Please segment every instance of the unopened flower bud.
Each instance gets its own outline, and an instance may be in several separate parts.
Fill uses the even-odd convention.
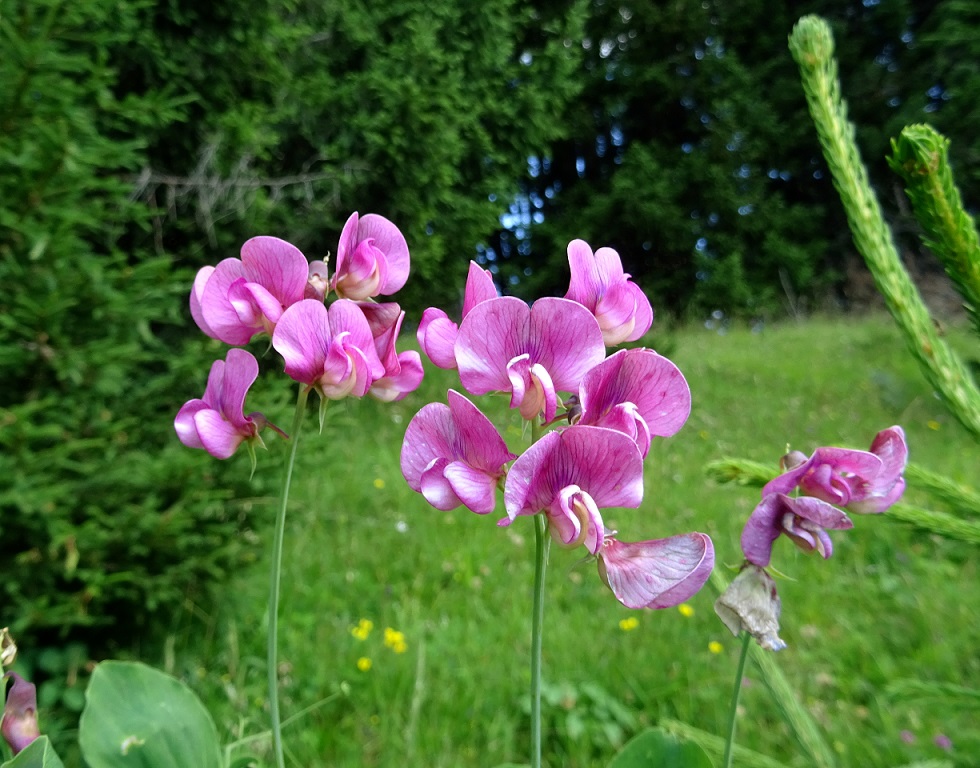
[[[17,674],[11,672],[6,674],[15,681],[7,694],[2,723],[0,732],[15,756],[24,749],[40,735],[37,718],[36,687]]]
[[[720,619],[736,637],[744,630],[753,636],[763,649],[777,651],[787,646],[778,636],[781,604],[774,581],[764,569],[747,562],[738,575],[715,603],[714,608]]]
[[[781,457],[779,464],[781,471],[784,472],[791,470],[804,464],[809,459],[806,455],[799,451],[793,450]]]

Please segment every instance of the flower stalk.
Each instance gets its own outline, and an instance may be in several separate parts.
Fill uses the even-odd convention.
[[[280,502],[275,523],[270,581],[267,645],[267,666],[269,703],[274,752],[277,768],[285,768],[278,689],[278,624],[284,533],[289,494],[301,428],[310,388],[300,383],[292,426],[290,448],[285,467]]]
[[[737,716],[737,710],[748,651],[753,636],[745,630],[742,634],[742,640],[731,702],[725,747],[722,764],[722,768],[731,768],[733,756]]]
[[[544,614],[544,594],[546,569],[550,544],[550,537],[547,530],[547,518],[543,515],[536,515],[535,520],[535,562],[532,623],[531,670],[531,768],[540,768],[542,752],[541,680]]]

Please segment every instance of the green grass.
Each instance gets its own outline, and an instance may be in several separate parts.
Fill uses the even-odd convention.
[[[397,467],[402,435],[415,410],[459,384],[449,372],[429,371],[421,392],[400,403],[344,402],[333,403],[323,435],[316,435],[310,413],[287,526],[280,650],[284,718],[313,706],[283,730],[290,764],[298,766],[415,766],[463,768],[524,761],[529,731],[526,712],[533,535],[530,519],[500,530],[494,516],[436,512],[406,486]],[[739,564],[738,535],[759,490],[714,484],[702,471],[708,461],[735,455],[775,465],[788,444],[807,453],[820,444],[866,448],[877,431],[898,422],[907,432],[912,460],[976,489],[979,452],[927,388],[889,320],[845,318],[719,334],[695,327],[671,332],[663,349],[684,371],[695,399],[691,419],[677,437],[656,442],[646,463],[647,494],[642,509],[609,511],[605,521],[629,541],[700,529],[714,537],[719,569]],[[972,766],[980,752],[979,709],[965,697],[888,697],[889,684],[904,679],[980,688],[980,659],[976,644],[980,615],[976,549],[916,531],[885,516],[856,517],[854,530],[834,533],[835,555],[828,561],[803,554],[781,539],[774,556],[783,604],[782,636],[790,646],[775,658],[844,766],[893,766],[948,756]],[[545,755],[551,768],[604,765],[624,739],[648,724],[674,719],[716,735],[724,731],[738,645],[713,614],[710,587],[690,601],[690,617],[676,610],[632,612],[618,605],[581,553],[553,548],[548,576],[544,662],[547,708]],[[213,713],[226,741],[259,735],[247,748],[267,758],[263,615],[268,573],[263,561],[228,588],[219,606],[189,611],[172,635],[179,650],[174,670],[189,677]],[[794,767],[808,764],[750,665],[741,703],[738,743]],[[491,409],[514,447],[525,437],[499,397]],[[257,471],[275,476],[285,450],[271,439]],[[398,655],[382,643],[385,626],[404,632],[408,650]],[[365,641],[349,631],[364,617],[376,628]],[[940,731],[955,743],[951,756],[931,744]],[[287,388],[282,376],[262,380],[269,393]],[[288,423],[291,393],[282,393],[280,423]],[[639,627],[625,632],[618,623],[629,615],[639,618]],[[931,503],[911,488],[907,499],[927,507]],[[904,728],[917,734],[913,745],[899,738]],[[356,668],[361,657],[372,660],[370,671]],[[265,404],[257,391],[249,405]],[[265,550],[272,531],[261,531]]]

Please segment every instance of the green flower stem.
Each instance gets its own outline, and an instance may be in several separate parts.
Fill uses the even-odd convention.
[[[285,768],[279,707],[278,680],[278,619],[285,521],[292,476],[302,423],[310,389],[304,385],[300,385],[291,431],[290,449],[285,468],[281,496],[281,501],[275,524],[270,584],[267,647],[267,660],[268,690],[272,736],[277,768]]]
[[[750,633],[742,632],[742,641],[730,708],[727,736],[722,764],[722,768],[731,768],[733,756],[737,716],[737,709],[747,656],[752,637]]]
[[[531,669],[531,768],[541,768],[542,747],[541,690],[542,642],[543,636],[545,576],[550,540],[547,530],[547,520],[542,512],[535,516],[535,564],[532,625]]]

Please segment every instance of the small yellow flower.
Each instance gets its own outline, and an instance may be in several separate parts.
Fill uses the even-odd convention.
[[[927,422],[927,426],[930,430],[937,431],[940,429],[940,423],[934,420],[930,420]]]
[[[357,639],[362,641],[367,639],[374,626],[371,620],[362,618],[356,627],[351,628],[351,634]]]
[[[619,626],[622,631],[630,631],[636,629],[639,625],[639,620],[635,617],[630,617],[619,620]]]
[[[366,657],[360,657],[356,663],[357,669],[362,672],[366,672],[370,670],[372,666],[372,662],[370,658]]]
[[[383,478],[375,478],[373,481],[373,485],[375,489],[380,490],[385,487],[385,482]]]
[[[384,645],[392,650],[396,653],[404,653],[407,649],[407,644],[403,633],[389,627],[384,630]]]
[[[677,607],[682,616],[686,617],[690,617],[694,615],[695,611],[693,607],[686,603],[682,603]]]
[[[708,650],[713,654],[720,654],[723,650],[723,646],[720,642],[716,641],[710,641],[708,645]]]

